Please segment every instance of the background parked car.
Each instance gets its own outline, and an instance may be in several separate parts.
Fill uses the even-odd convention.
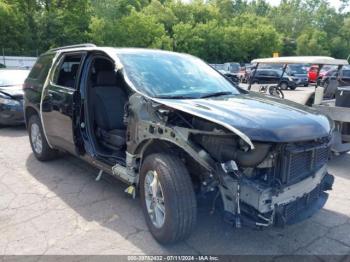
[[[327,65],[323,66],[320,71],[319,74],[319,75],[317,78],[318,65],[313,65],[309,68],[308,75],[309,82],[317,83],[316,82],[316,81],[320,81],[325,74],[329,71],[336,69],[336,67],[335,66]]]
[[[22,88],[24,81],[29,74],[29,70],[11,70],[5,69],[0,71],[0,125],[15,125],[24,123],[23,108],[23,92]]]
[[[320,86],[322,86],[326,88],[330,83],[332,80],[336,80],[337,78],[337,69],[334,69],[329,71],[325,74],[324,74],[320,82]],[[342,84],[342,86],[350,86],[350,68],[345,68],[340,71],[339,79]]]
[[[308,78],[306,67],[306,65],[302,64],[295,64],[291,65],[288,65],[286,72],[289,76],[291,76],[293,80],[297,85],[298,86],[308,86],[309,83]]]
[[[235,62],[226,62],[228,63],[224,63],[224,68],[222,69],[228,72],[233,74],[237,74],[238,75],[240,68],[240,64]]]
[[[220,64],[211,64],[209,65],[218,71],[229,79],[233,82],[237,84],[238,84],[240,80],[237,72],[230,72],[229,69],[231,68],[230,65]],[[233,71],[235,71],[234,69]],[[226,69],[228,70],[225,70]]]
[[[271,69],[258,69],[254,75],[255,70],[252,71],[250,76],[250,80],[249,81],[253,84],[276,84],[279,82],[282,72],[281,70]],[[294,81],[292,77],[286,74],[282,77],[281,84],[281,88],[285,90],[289,88],[293,90],[295,90],[297,86],[296,82]]]
[[[210,66],[219,71],[220,70],[224,70],[224,64],[210,64]]]
[[[247,83],[250,75],[252,69],[253,71],[254,67],[254,66],[250,64],[244,64],[244,66],[241,66],[238,74],[239,81],[242,83]]]

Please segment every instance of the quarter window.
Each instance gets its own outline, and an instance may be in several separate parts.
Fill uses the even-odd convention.
[[[50,54],[51,55],[44,55],[40,57],[39,58],[33,67],[28,77],[29,78],[37,80],[39,83],[43,84],[45,81],[49,70],[52,64],[52,62],[54,55]]]
[[[53,79],[53,83],[62,86],[70,88],[74,88],[77,80],[78,72],[81,62],[82,58],[82,54],[76,54],[72,55],[65,55],[61,60],[55,71]]]

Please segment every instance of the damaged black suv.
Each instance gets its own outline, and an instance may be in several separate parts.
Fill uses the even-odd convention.
[[[235,85],[198,58],[189,55],[157,50],[97,47],[91,44],[84,44],[53,49],[40,56],[24,85],[25,99],[25,117],[32,149],[37,159],[43,161],[54,159],[60,151],[72,153],[101,170],[99,176],[104,172],[121,179],[128,184],[127,192],[132,194],[139,193],[142,207],[148,227],[156,240],[162,243],[170,243],[186,238],[195,226],[197,210],[197,196],[214,193],[222,200],[225,219],[238,227],[244,225],[258,227],[281,226],[294,223],[309,217],[323,206],[327,198],[325,191],[331,189],[334,180],[327,170],[333,124],[327,117],[311,109],[280,99],[246,91]]]

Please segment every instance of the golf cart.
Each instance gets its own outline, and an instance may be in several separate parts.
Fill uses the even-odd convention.
[[[319,87],[317,81],[315,87],[311,90],[299,91],[298,94],[291,97],[286,96],[287,99],[306,105],[311,106],[320,112],[329,116],[335,122],[335,126],[333,140],[332,151],[336,154],[344,153],[350,151],[350,86],[346,85],[345,82],[341,81],[341,71],[342,67],[349,64],[347,60],[343,59],[335,59],[331,57],[317,56],[298,57],[289,57],[267,58],[253,60],[252,63],[256,64],[256,68],[258,68],[259,64],[283,64],[283,71],[278,86],[271,86],[269,89],[270,94],[277,94],[281,93],[283,95],[277,95],[283,99],[285,96],[279,85],[289,63],[290,64],[309,64],[318,65],[317,78],[319,73],[324,65],[337,65],[337,77],[331,81],[325,88]],[[251,85],[249,85],[248,90],[251,90]]]

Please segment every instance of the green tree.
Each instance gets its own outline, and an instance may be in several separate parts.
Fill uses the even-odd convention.
[[[140,12],[132,11],[130,15],[122,18],[115,24],[111,30],[113,30],[114,37],[112,45],[120,46],[161,48],[162,49],[172,49],[172,41],[167,35],[163,24],[159,23],[155,17],[144,14]]]
[[[328,42],[327,34],[324,32],[317,30],[308,30],[301,34],[297,39],[297,54],[300,55],[330,55],[330,52]]]
[[[90,2],[85,0],[77,0],[73,1],[67,0],[52,0],[50,1],[43,1],[42,5],[41,16],[38,16],[38,23],[40,31],[39,37],[41,40],[41,46],[44,50],[52,47],[86,42],[88,39],[88,32],[91,15]]]

